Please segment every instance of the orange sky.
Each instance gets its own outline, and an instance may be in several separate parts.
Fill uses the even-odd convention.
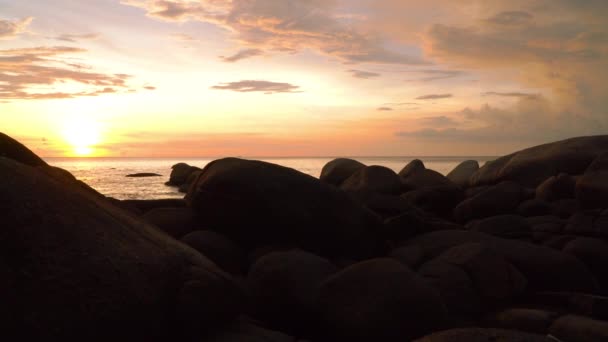
[[[574,136],[608,133],[608,2],[603,0],[427,0],[170,0],[22,1],[0,0],[0,130],[17,138],[43,156],[128,156],[132,157],[251,156],[498,155],[531,145]]]

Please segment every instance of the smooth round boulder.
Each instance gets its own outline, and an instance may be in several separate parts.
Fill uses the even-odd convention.
[[[240,317],[238,320],[222,331],[204,339],[204,342],[297,342],[296,338],[290,336],[282,332],[270,330],[262,327],[255,321],[246,317]]]
[[[355,160],[346,158],[339,158],[331,161],[326,164],[322,169],[319,179],[324,182],[336,186],[340,186],[342,182],[358,171],[367,166]]]
[[[122,200],[115,203],[119,206],[129,210],[136,209],[137,212],[146,213],[154,209],[161,208],[183,208],[187,207],[187,202],[182,199],[156,199],[152,200]]]
[[[484,321],[485,325],[495,328],[510,329],[539,334],[546,335],[551,324],[559,315],[555,312],[537,309],[519,308],[512,308],[497,312],[485,317]]]
[[[579,237],[570,241],[564,246],[563,251],[576,257],[584,262],[595,276],[598,281],[603,294],[608,294],[608,272],[605,271],[608,269],[608,244],[605,240],[594,238]]]
[[[188,193],[186,198],[204,226],[224,234],[241,245],[248,247],[268,245],[293,245],[320,255],[331,257],[343,256],[358,259],[368,258],[380,252],[381,245],[379,228],[381,224],[377,217],[352,199],[347,193],[310,176],[292,169],[264,162],[227,158],[209,163]]]
[[[181,238],[181,242],[193,248],[208,258],[225,271],[232,274],[242,274],[245,263],[245,257],[243,251],[232,241],[226,237],[216,232],[204,230],[200,230],[189,233]]]
[[[462,328],[460,329],[454,329],[435,333],[414,341],[415,342],[460,342],[464,341],[469,342],[555,342],[555,340],[541,335],[526,333],[513,330],[493,329],[471,328]]]
[[[172,237],[178,239],[193,231],[202,229],[193,210],[189,208],[181,208],[172,207],[168,208],[157,208],[148,212],[141,217],[142,219],[150,224],[155,226]]]
[[[330,277],[321,285],[318,305],[320,309],[320,315],[329,338],[341,341],[407,341],[441,328],[446,318],[445,308],[438,294],[416,274],[404,265],[392,259],[373,259],[350,266]]]
[[[7,135],[1,132],[0,133],[0,157],[4,157],[33,167],[44,167],[49,165],[21,143]]]
[[[467,222],[474,219],[483,218],[504,214],[509,214],[514,213],[521,202],[526,199],[524,188],[518,184],[513,182],[504,182],[484,190],[476,195],[465,200],[458,205],[454,210],[454,216],[457,221],[462,222]]]
[[[385,238],[391,241],[398,242],[403,241],[414,236],[432,231],[454,229],[463,229],[463,227],[454,223],[432,216],[417,208],[409,208],[409,209],[400,214],[400,215],[389,218],[384,221],[384,234]]]
[[[0,157],[0,195],[0,210],[3,214],[0,232],[0,270],[5,291],[0,292],[0,302],[8,303],[12,318],[12,324],[3,328],[3,336],[9,339],[28,340],[77,340],[86,341],[131,340],[163,341],[169,338],[198,339],[234,318],[240,308],[241,294],[231,278],[206,258],[127,212],[114,206],[108,201],[70,182],[61,182],[32,167]]]
[[[424,164],[421,160],[417,159],[415,159],[408,163],[398,174],[401,178],[406,178],[413,174],[420,172],[426,169],[426,168]]]
[[[552,324],[549,330],[550,334],[561,341],[574,341],[597,342],[603,342],[608,341],[608,322],[596,320],[583,316],[567,315],[559,318]]]
[[[517,209],[517,213],[522,216],[529,217],[549,215],[553,212],[553,208],[550,203],[539,199],[532,199],[525,201],[520,204]]]
[[[574,198],[575,194],[576,179],[572,176],[563,173],[556,176],[552,176],[539,185],[536,189],[536,198],[544,201],[551,202],[559,200]]]
[[[584,209],[603,209],[608,208],[608,152],[605,152],[597,157],[585,172],[582,177],[579,178],[576,184],[576,198]]]
[[[175,186],[179,186],[186,183],[190,175],[194,172],[201,169],[200,168],[189,165],[185,163],[179,163],[172,166],[172,171],[170,175],[170,179],[167,183],[167,185]]]
[[[341,183],[340,188],[345,191],[354,193],[361,192],[373,192],[385,194],[399,194],[401,190],[401,181],[398,175],[391,169],[381,166],[368,166],[359,169],[348,178]]]
[[[597,136],[579,137],[533,147],[502,157],[481,167],[471,178],[471,186],[488,185],[496,184],[505,181],[514,181],[524,186],[535,188],[550,177],[564,173],[574,175],[582,174],[596,157],[608,150],[608,135]]]
[[[273,328],[300,336],[312,337],[319,332],[318,311],[315,305],[321,283],[338,270],[336,266],[324,258],[299,250],[290,250],[292,251],[270,253],[257,260],[248,273],[247,281],[252,303],[252,310],[255,317],[267,323]]]
[[[479,165],[478,161],[474,160],[468,160],[462,162],[446,176],[448,179],[458,186],[462,188],[468,187],[470,183],[470,179],[473,174],[479,170]]]
[[[450,186],[442,186],[438,187],[424,188],[406,192],[401,197],[408,203],[424,210],[446,218],[451,216],[453,210],[464,198],[464,194],[462,190],[456,187]]]
[[[532,237],[532,231],[531,227],[524,217],[515,215],[499,215],[476,221],[471,222],[466,227],[471,231],[479,232],[491,235],[508,239],[528,239]]]

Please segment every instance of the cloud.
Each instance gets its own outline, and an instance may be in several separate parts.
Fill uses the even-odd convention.
[[[33,19],[33,17],[27,17],[17,20],[13,21],[0,19],[0,39],[12,38],[21,33],[25,31],[25,29],[29,26]]]
[[[517,26],[530,23],[530,22],[534,17],[533,15],[527,12],[523,11],[504,11],[484,20],[488,23],[498,25],[513,26]]]
[[[376,109],[379,111],[393,111],[393,108],[389,107],[380,107]]]
[[[63,56],[86,52],[86,50],[74,47],[57,46],[55,47],[42,47],[0,50],[0,99],[5,100],[23,99],[24,100],[70,98],[115,93],[122,89],[128,89],[127,80],[132,76],[124,74],[106,74],[92,71],[88,68],[65,61]],[[81,90],[74,91],[73,83]],[[64,89],[63,85],[71,85]]]
[[[244,80],[244,81],[225,83],[218,85],[212,87],[212,89],[223,90],[229,90],[239,92],[263,92],[267,94],[284,93],[292,93],[297,92],[300,87],[287,83],[280,83],[267,81],[253,80]]]
[[[168,36],[172,39],[181,42],[192,42],[198,40],[190,35],[183,33],[172,33]]]
[[[541,97],[539,96],[541,95],[532,93],[516,92],[495,92],[491,91],[493,92],[486,92],[482,93],[482,96],[496,96],[503,97],[522,98],[535,99]]]
[[[362,20],[356,16],[348,16],[338,13],[338,2],[334,0],[325,1],[315,0],[201,0],[197,1],[183,0],[122,0],[123,4],[143,8],[149,16],[161,20],[174,22],[197,21],[211,23],[223,27],[232,32],[235,40],[249,47],[269,51],[292,53],[308,49],[337,58],[347,63],[359,63],[364,62],[394,64],[410,64],[414,65],[429,64],[420,56],[411,55],[389,49],[385,40],[371,29],[363,30],[356,25],[344,23],[346,16],[350,22]]]
[[[459,124],[455,119],[444,115],[440,116],[433,116],[421,118],[417,120],[417,123],[423,126],[436,128],[437,127],[452,127]]]
[[[375,78],[381,76],[381,74],[373,72],[364,71],[360,70],[351,69],[351,70],[346,71],[350,73],[351,73],[352,76],[356,78],[364,79],[368,79]]]
[[[425,95],[417,97],[416,100],[432,100],[450,98],[454,96],[451,94],[428,94],[430,95]]]
[[[428,82],[453,78],[466,74],[462,71],[456,70],[438,70],[428,69],[426,70],[421,70],[411,71],[414,73],[419,73],[427,76],[411,81],[422,82]]]
[[[89,33],[87,34],[64,34],[54,37],[52,37],[52,39],[60,41],[69,42],[74,43],[83,40],[95,40],[99,38],[101,34],[95,33]]]
[[[221,59],[225,62],[231,63],[239,61],[245,59],[253,57],[262,55],[264,53],[262,50],[258,49],[242,49],[235,54],[230,56],[220,56]]]
[[[158,89],[154,86],[144,86],[144,89],[149,90],[155,90]]]

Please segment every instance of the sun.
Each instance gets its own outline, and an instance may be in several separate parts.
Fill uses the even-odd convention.
[[[98,122],[84,118],[80,118],[76,119],[72,119],[64,124],[62,135],[66,142],[72,148],[72,153],[76,156],[90,156],[94,154],[95,150],[95,145],[101,143],[101,128]]]

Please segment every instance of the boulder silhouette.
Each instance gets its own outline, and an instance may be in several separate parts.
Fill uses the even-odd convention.
[[[239,311],[240,293],[230,278],[203,256],[113,205],[108,201],[72,183],[52,178],[39,170],[12,160],[0,157],[0,177],[6,181],[0,182],[0,210],[3,214],[0,232],[0,268],[3,290],[0,295],[4,313],[10,312],[9,324],[4,326],[3,335],[24,340],[77,340],[100,341],[129,339],[134,340],[160,341],[169,337],[198,338],[227,322]]]
[[[245,266],[245,256],[241,248],[228,238],[216,232],[205,230],[198,230],[190,233],[182,237],[181,241],[199,252],[208,258],[225,271],[234,274],[242,274]]]
[[[475,160],[468,160],[461,163],[446,176],[452,182],[462,188],[468,187],[470,183],[470,179],[473,174],[479,170],[479,163]]]
[[[203,225],[224,234],[238,243],[251,247],[267,245],[293,245],[322,256],[347,256],[357,259],[370,257],[378,253],[380,246],[379,231],[380,223],[377,217],[357,203],[346,193],[315,178],[292,169],[264,162],[229,158],[214,161],[208,165],[192,187],[186,197]]]
[[[576,197],[583,208],[589,209],[604,208],[608,208],[608,152],[606,152],[597,157],[585,172],[581,178],[576,182]]]
[[[472,342],[550,342],[555,342],[554,339],[541,335],[526,333],[512,330],[473,328],[462,328],[460,329],[454,329],[435,333],[415,341],[416,342],[459,342],[463,341]]]
[[[401,189],[401,181],[398,175],[391,169],[381,166],[368,166],[359,169],[340,184],[340,188],[348,192],[372,192],[388,194],[399,194]]]
[[[179,163],[172,166],[172,171],[170,175],[170,179],[167,183],[167,185],[176,186],[180,186],[184,184],[188,181],[189,176],[194,172],[200,170],[200,168],[189,165],[185,163]]]
[[[536,198],[546,201],[551,202],[559,200],[574,198],[575,194],[576,178],[567,174],[563,173],[556,176],[552,176],[539,185],[536,189]]]
[[[346,158],[339,158],[331,161],[326,164],[322,169],[319,179],[324,182],[336,186],[340,186],[342,182],[361,169],[365,167],[365,165],[355,160]]]
[[[467,199],[460,203],[454,210],[454,217],[461,222],[466,222],[473,219],[484,218],[498,215],[515,213],[518,207],[526,198],[525,189],[518,184],[513,182],[504,182],[494,186],[490,187]]]

